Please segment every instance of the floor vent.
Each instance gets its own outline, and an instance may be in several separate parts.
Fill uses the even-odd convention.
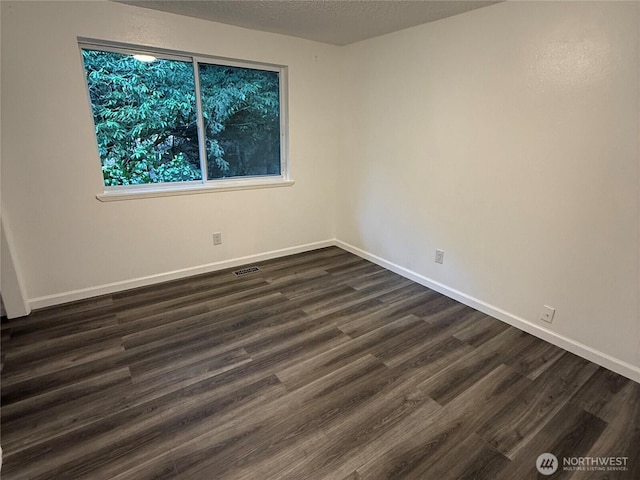
[[[242,276],[250,274],[259,271],[259,268],[255,266],[251,267],[245,268],[238,270],[232,272],[237,276]]]

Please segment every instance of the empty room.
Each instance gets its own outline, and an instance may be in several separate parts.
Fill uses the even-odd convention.
[[[249,480],[480,479],[640,479],[640,3],[635,1],[302,1],[51,1],[0,1],[1,392],[0,473],[3,479],[242,479]]]

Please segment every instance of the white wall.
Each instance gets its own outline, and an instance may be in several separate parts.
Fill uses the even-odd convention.
[[[471,301],[484,304],[519,325],[549,328],[547,332],[620,360],[640,369],[638,293],[639,241],[639,4],[635,2],[507,2],[346,47],[345,108],[349,113],[344,124],[339,181],[337,237],[349,245],[372,254]],[[538,319],[543,303],[558,309],[551,326]],[[434,264],[434,249],[445,249],[445,264]]]
[[[108,2],[2,2],[2,209],[9,213],[28,298],[38,306],[75,298],[68,293],[80,290],[75,297],[103,291],[102,286],[125,281],[115,289],[131,285],[130,280],[333,239],[335,220],[335,174],[338,127],[334,121],[339,76],[334,67],[339,48],[284,36],[259,32]],[[76,41],[78,36],[279,64],[289,65],[289,89],[291,176],[297,183],[290,187],[101,203],[95,197],[103,188],[81,58]],[[224,245],[213,248],[211,233],[222,231]]]

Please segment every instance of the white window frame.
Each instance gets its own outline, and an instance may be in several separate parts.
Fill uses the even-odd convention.
[[[291,186],[295,182],[290,178],[288,104],[288,70],[287,66],[175,51],[150,47],[146,47],[82,38],[78,38],[78,44],[81,60],[83,49],[105,51],[126,54],[148,54],[160,59],[183,61],[193,63],[194,74],[199,151],[202,179],[193,181],[154,183],[135,185],[104,186],[104,192],[99,193],[95,196],[101,201],[111,201],[226,191]],[[275,72],[279,73],[280,133],[280,175],[248,176],[209,180],[207,170],[204,119],[202,113],[198,67],[200,63],[255,69]],[[88,86],[85,78],[86,91],[89,101],[91,120],[93,125],[93,113]],[[98,165],[103,164],[98,154]],[[86,77],[86,72],[83,63],[82,70]],[[101,174],[101,182],[105,183]]]

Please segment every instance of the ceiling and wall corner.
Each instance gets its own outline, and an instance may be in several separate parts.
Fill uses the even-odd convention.
[[[253,0],[234,1],[214,0],[202,1],[180,0],[115,0],[123,3],[238,26],[246,28],[297,37],[330,44],[342,46],[422,24],[438,20],[493,4],[498,1],[468,0],[423,1],[409,0]]]

